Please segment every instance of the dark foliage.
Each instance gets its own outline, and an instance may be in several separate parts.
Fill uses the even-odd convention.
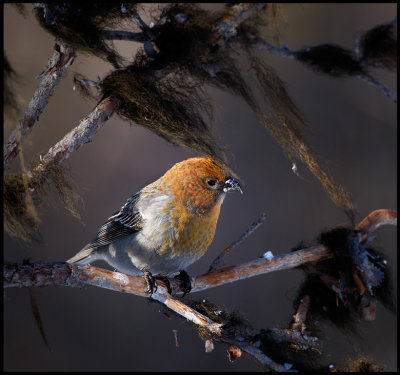
[[[324,44],[304,49],[298,52],[297,59],[310,66],[316,70],[332,76],[338,77],[351,76],[365,73],[361,65],[354,57],[352,52],[336,45],[330,44]]]
[[[309,266],[302,267],[307,275],[298,292],[298,296],[294,302],[294,306],[296,310],[302,298],[307,294],[311,300],[311,306],[307,315],[307,327],[312,329],[313,322],[322,318],[330,321],[344,331],[357,335],[357,329],[356,324],[360,319],[373,320],[375,316],[376,300],[380,301],[390,311],[395,312],[396,308],[392,291],[390,271],[382,254],[375,249],[371,248],[366,249],[358,243],[358,232],[344,227],[340,227],[321,233],[317,242],[328,247],[334,258]]]
[[[43,7],[35,7],[35,14],[41,26],[46,30],[55,36],[61,38],[66,42],[79,51],[92,54],[108,61],[116,67],[120,66],[122,60],[118,53],[103,40],[102,33],[104,29],[117,26],[123,20],[127,20],[130,16],[128,12],[124,13],[121,10],[122,3],[108,2],[91,2],[69,3],[42,3]],[[134,9],[136,4],[125,3],[124,6]]]
[[[363,62],[364,63],[377,67],[383,67],[389,69],[395,69],[397,66],[397,34],[394,32],[395,28],[391,22],[390,24],[378,25],[361,36],[360,45]]]

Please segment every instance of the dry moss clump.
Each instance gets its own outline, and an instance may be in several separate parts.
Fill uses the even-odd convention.
[[[397,66],[397,35],[395,32],[396,26],[392,23],[390,24],[378,25],[362,35],[360,42],[363,62],[375,67],[382,67],[388,69],[395,69]]]
[[[44,3],[42,7],[37,7],[34,9],[36,17],[42,27],[53,35],[62,39],[76,49],[82,52],[93,55],[108,61],[116,67],[121,65],[122,59],[115,49],[105,42],[102,36],[102,32],[104,29],[116,27],[123,21],[131,19],[129,13],[123,13],[121,10],[122,3],[108,2],[85,2],[75,3]],[[136,7],[136,3],[124,3],[124,6],[133,9]]]
[[[6,233],[12,237],[21,239],[25,241],[30,241],[38,238],[40,219],[37,208],[44,203],[49,203],[46,199],[46,194],[48,187],[44,188],[44,183],[48,179],[50,183],[49,187],[54,188],[64,204],[67,210],[75,217],[80,220],[80,216],[77,210],[78,204],[81,199],[66,174],[66,168],[53,165],[45,167],[40,173],[33,167],[30,172],[25,172],[17,174],[9,174],[5,176],[3,189],[4,227]]]

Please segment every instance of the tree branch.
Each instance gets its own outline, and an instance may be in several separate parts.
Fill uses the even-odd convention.
[[[4,168],[4,173],[10,167],[13,161],[18,154],[20,146],[23,141],[30,133],[35,123],[38,119],[61,80],[67,72],[69,67],[73,62],[76,56],[75,51],[61,40],[56,40],[54,55],[49,59],[46,69],[36,78],[42,78],[36,90],[15,130],[11,134],[7,142],[4,146],[3,156]]]
[[[37,287],[53,285],[80,287],[84,284],[95,286],[121,292],[129,293],[144,297],[149,295],[145,292],[146,283],[143,277],[132,276],[91,266],[82,266],[60,262],[41,264],[4,265],[3,287]],[[316,246],[277,256],[270,260],[264,258],[260,258],[235,266],[228,266],[212,270],[202,275],[192,278],[192,288],[191,293],[197,292],[228,283],[276,271],[295,268],[307,264],[329,259],[333,256],[326,247],[322,245]],[[367,236],[381,225],[397,225],[397,211],[391,210],[377,210],[368,215],[356,228]],[[165,293],[168,289],[164,281],[157,280],[159,288],[152,297],[167,305],[170,301],[166,299]],[[168,280],[173,294],[183,292],[184,286],[180,280],[172,278]],[[359,240],[366,240],[363,235]]]
[[[83,266],[61,262],[43,264],[4,264],[3,283],[4,288],[11,287],[38,287],[54,285],[76,287],[82,287],[86,284],[125,293],[129,293],[144,297],[149,297],[145,290],[147,285],[144,278],[132,276],[95,267],[89,265]],[[294,268],[308,263],[322,261],[332,257],[328,249],[321,245],[275,257],[270,260],[263,258],[258,259],[236,266],[230,266],[211,270],[205,274],[192,279],[192,293],[227,283],[279,270]],[[214,336],[214,340],[236,346],[254,357],[260,362],[274,371],[295,371],[290,364],[280,364],[275,362],[270,358],[248,338],[256,335],[247,335],[243,337],[239,334],[231,334],[223,329],[224,324],[215,322],[172,296],[165,281],[157,279],[157,289],[150,297],[160,302],[173,311],[197,325],[206,329]],[[310,348],[315,348],[319,346],[319,340],[304,334],[304,323],[310,303],[309,297],[305,296],[301,302],[290,330],[269,330],[268,334],[271,339],[277,342],[288,341]],[[360,222],[355,228],[364,234],[358,237],[360,241],[365,241],[368,235],[382,225],[386,224],[395,225],[397,221],[397,212],[393,210],[378,210],[373,212]],[[177,293],[183,291],[182,282],[176,279],[168,279],[172,293]]]
[[[87,143],[91,142],[93,137],[103,125],[111,116],[120,103],[118,99],[114,97],[108,97],[99,103],[91,113],[87,117],[80,121],[79,125],[74,128],[59,141],[59,142],[49,149],[45,156],[41,157],[41,163],[36,168],[37,171],[43,171],[46,165],[59,165],[71,155],[75,151]]]
[[[259,50],[264,51],[277,56],[286,58],[294,60],[298,59],[299,51],[291,50],[286,46],[280,47],[274,46],[266,42],[259,38],[257,38],[249,33],[247,33],[247,37],[252,41],[252,46]],[[355,77],[368,84],[378,89],[382,93],[396,103],[397,99],[397,94],[391,90],[378,80],[370,75],[368,74],[359,74],[355,76]]]

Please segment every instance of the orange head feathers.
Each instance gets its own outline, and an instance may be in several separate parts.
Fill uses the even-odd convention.
[[[172,191],[175,197],[189,208],[202,213],[206,212],[216,205],[220,205],[226,192],[232,190],[242,191],[239,183],[230,176],[229,169],[211,158],[203,157],[196,157],[188,159],[176,164],[160,178],[160,182]]]

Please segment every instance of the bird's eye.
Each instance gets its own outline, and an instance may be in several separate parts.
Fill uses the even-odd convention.
[[[207,181],[206,181],[208,185],[212,187],[215,186],[216,182],[215,180],[211,179],[207,179]]]

